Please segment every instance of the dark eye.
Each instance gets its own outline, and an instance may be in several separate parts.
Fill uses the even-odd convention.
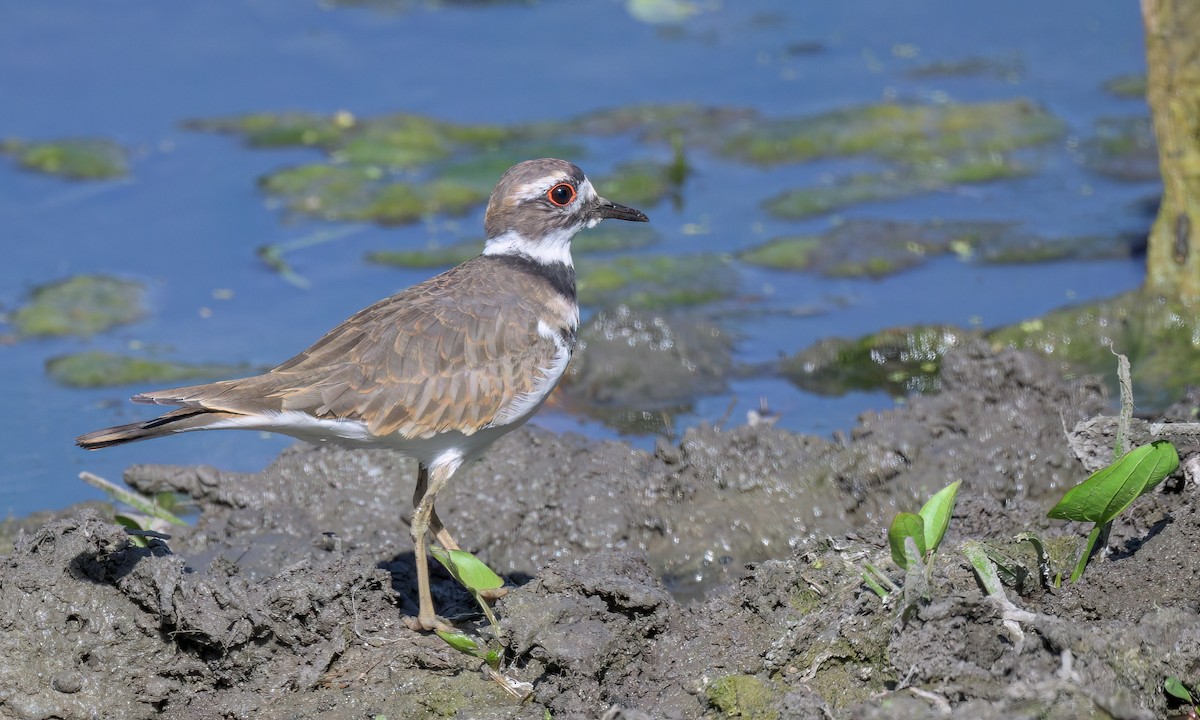
[[[575,199],[576,195],[575,188],[568,183],[560,183],[551,188],[547,194],[548,199],[555,205],[561,207],[565,206]]]

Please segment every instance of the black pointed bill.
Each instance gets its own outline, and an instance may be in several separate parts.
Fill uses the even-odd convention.
[[[649,222],[648,217],[641,211],[625,206],[614,203],[606,199],[598,197],[595,207],[591,210],[591,216],[596,219],[615,219],[639,222]]]

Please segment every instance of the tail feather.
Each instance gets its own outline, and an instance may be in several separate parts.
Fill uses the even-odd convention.
[[[141,404],[174,405],[185,405],[189,407],[196,407],[221,397],[223,393],[241,383],[255,378],[248,378],[240,380],[230,380],[191,386],[179,387],[138,393],[131,398],[133,402]]]
[[[107,428],[87,433],[76,438],[76,445],[91,450],[169,435],[179,432],[204,429],[214,423],[237,416],[233,413],[209,410],[203,408],[185,407],[165,414],[155,419]]]

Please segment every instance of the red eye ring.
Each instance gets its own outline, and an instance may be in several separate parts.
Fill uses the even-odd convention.
[[[558,207],[564,207],[572,202],[576,197],[576,190],[571,184],[564,182],[556,185],[547,192],[547,199],[554,205]]]

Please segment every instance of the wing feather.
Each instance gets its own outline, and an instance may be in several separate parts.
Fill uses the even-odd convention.
[[[146,393],[137,397],[138,401],[181,405],[242,414],[298,410],[323,418],[354,419],[366,422],[371,433],[382,436],[394,433],[426,437],[454,428],[471,435],[495,420],[517,397],[532,392],[559,349],[553,340],[538,333],[538,323],[551,301],[545,293],[520,293],[512,275],[472,266],[482,257],[366,308],[326,334],[312,346],[262,376]]]

